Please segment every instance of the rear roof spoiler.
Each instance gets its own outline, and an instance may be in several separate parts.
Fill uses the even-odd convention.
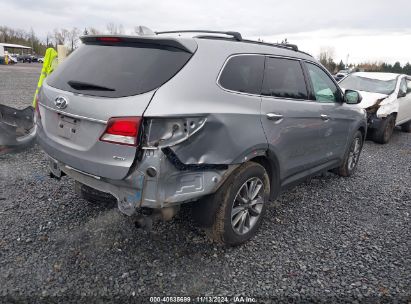
[[[154,33],[158,35],[162,34],[181,33],[198,33],[217,34],[222,34],[226,35],[231,36],[236,40],[238,41],[242,41],[242,37],[241,33],[233,31],[220,31],[202,30],[177,30],[173,31],[164,31],[156,32]]]
[[[156,36],[138,36],[116,35],[88,35],[84,36],[79,37],[83,43],[95,42],[103,44],[116,45],[114,44],[123,42],[132,43],[155,44],[159,45],[172,47],[177,48],[189,53],[194,53],[197,48],[197,44],[194,39],[186,38],[175,38],[169,37],[159,38]]]

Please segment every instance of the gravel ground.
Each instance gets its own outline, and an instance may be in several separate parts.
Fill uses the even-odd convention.
[[[120,214],[114,206],[88,203],[74,195],[74,181],[66,177],[59,181],[47,178],[46,156],[37,146],[18,154],[10,154],[0,157],[0,296],[30,301],[52,299],[62,302],[74,297],[87,301],[97,296],[109,299],[136,299],[140,296],[244,295],[275,299],[307,300],[329,302],[341,301],[350,302],[411,302],[410,216],[411,212],[411,135],[396,130],[390,143],[383,146],[367,141],[356,174],[351,178],[341,178],[331,173],[308,181],[282,194],[278,200],[270,205],[265,220],[257,237],[244,245],[236,248],[225,248],[212,244],[190,219],[187,209],[171,222],[158,225],[156,238],[134,229],[132,219]],[[6,68],[0,67],[0,85],[4,86],[3,78],[6,74],[14,77],[5,95],[2,88],[0,103],[5,99],[31,104],[34,69],[16,67]],[[15,95],[13,100],[7,94]]]
[[[0,104],[10,106],[21,109],[31,105],[37,85],[38,79],[40,75],[42,65],[39,63],[20,63],[13,65],[0,65]]]

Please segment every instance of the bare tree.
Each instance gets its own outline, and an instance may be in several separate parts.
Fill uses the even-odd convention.
[[[68,33],[68,39],[70,44],[71,50],[72,52],[76,47],[79,40],[80,32],[80,30],[78,28],[74,27]]]
[[[53,35],[49,32],[48,32],[46,36],[46,47],[48,48],[50,44],[52,44]]]
[[[35,38],[36,38],[35,35],[33,28],[31,28],[29,34],[29,39],[28,39],[30,42],[32,50],[33,48],[34,50],[34,46]]]
[[[113,23],[108,23],[106,26],[106,28],[109,34],[116,34],[117,30],[117,26]]]
[[[61,31],[61,35],[63,39],[63,44],[67,44],[65,43],[68,42],[69,34],[69,30],[68,30],[64,28],[62,28]]]
[[[0,26],[0,42],[2,42],[6,43],[8,39],[8,28],[4,26]]]
[[[60,45],[65,43],[65,38],[61,31],[59,29],[55,29],[54,31],[54,35],[56,46],[60,44]]]
[[[109,34],[117,35],[118,34],[124,34],[124,28],[122,24],[117,25],[111,22],[106,25],[106,28]]]
[[[69,31],[67,29],[63,29],[59,30],[60,29],[54,29],[53,33],[53,37],[56,48],[57,48],[57,45],[63,45],[66,43],[68,36]]]
[[[334,61],[334,57],[335,51],[333,47],[322,47],[320,51],[319,58],[318,58],[320,62],[323,66],[327,68],[330,73],[334,73],[337,67],[337,65]]]
[[[87,33],[91,35],[97,35],[101,33],[98,29],[92,27],[88,27],[90,28],[87,28]]]

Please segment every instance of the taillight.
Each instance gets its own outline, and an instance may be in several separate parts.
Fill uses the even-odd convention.
[[[120,42],[123,40],[117,37],[98,37],[97,39],[99,41],[106,42],[115,43]]]
[[[136,146],[140,127],[142,119],[141,117],[115,117],[109,119],[106,130],[100,138],[101,141],[126,145]]]

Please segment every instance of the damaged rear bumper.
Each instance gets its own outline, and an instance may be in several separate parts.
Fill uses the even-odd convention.
[[[238,165],[185,165],[179,162],[178,158],[167,150],[155,149],[146,149],[137,166],[131,169],[129,174],[124,180],[113,180],[89,174],[78,170],[51,158],[50,166],[55,170],[59,169],[69,176],[83,184],[103,192],[112,194],[118,200],[118,207],[120,211],[128,215],[132,215],[138,208],[152,208],[156,209],[172,207],[184,203],[196,200],[203,196],[214,193],[231,173]]]
[[[36,133],[36,127],[33,121],[33,108],[31,107],[21,110],[15,109],[4,105],[0,105],[0,154],[25,149],[32,145],[34,141]]]

